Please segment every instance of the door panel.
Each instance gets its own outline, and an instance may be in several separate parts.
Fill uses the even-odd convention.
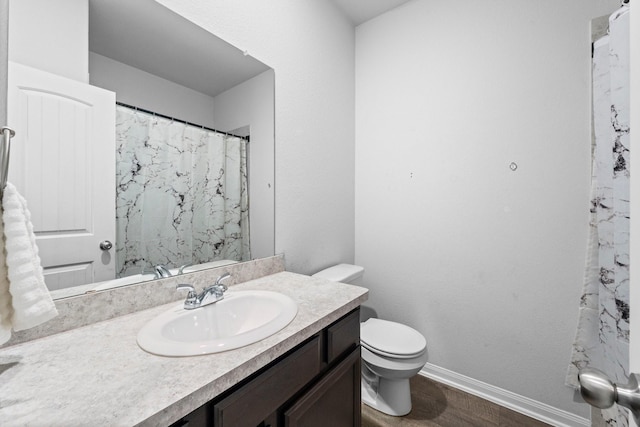
[[[12,143],[9,179],[28,202],[46,281],[50,290],[115,278],[115,257],[99,249],[99,243],[104,240],[115,241],[115,93],[19,64],[9,62],[8,117],[17,134]]]

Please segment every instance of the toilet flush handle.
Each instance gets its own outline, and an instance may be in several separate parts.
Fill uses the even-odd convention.
[[[593,368],[583,368],[578,375],[578,380],[580,384],[580,392],[585,401],[591,405],[603,409],[608,408],[617,403],[629,409],[638,424],[640,424],[640,388],[639,384],[640,375],[631,373],[628,383],[623,385],[614,384],[603,372]]]

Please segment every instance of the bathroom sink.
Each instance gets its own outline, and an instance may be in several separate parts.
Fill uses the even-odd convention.
[[[144,325],[137,337],[138,344],[144,351],[163,356],[188,356],[222,352],[255,343],[281,330],[293,320],[297,313],[297,304],[290,297],[276,292],[255,290],[239,291],[230,290],[225,293],[224,299],[209,305],[191,310],[184,309],[183,304],[161,314]]]

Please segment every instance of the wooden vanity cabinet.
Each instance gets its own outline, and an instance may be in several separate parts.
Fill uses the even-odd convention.
[[[188,415],[172,426],[257,427],[313,427],[318,426],[347,427],[360,426],[360,381],[359,308],[335,322],[220,396]]]

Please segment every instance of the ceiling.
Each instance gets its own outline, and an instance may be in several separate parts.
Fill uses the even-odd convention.
[[[205,30],[173,12],[153,0],[89,0],[89,50],[98,54],[158,76],[194,90],[214,97],[228,89],[267,70],[268,66],[249,56]],[[332,0],[336,5],[356,26],[411,0]]]
[[[153,0],[89,0],[89,51],[96,53],[213,97],[236,85],[245,81],[269,69],[269,67],[252,57],[245,55],[241,51],[188,20],[171,11]]]
[[[411,0],[332,0],[356,26],[401,5]]]

